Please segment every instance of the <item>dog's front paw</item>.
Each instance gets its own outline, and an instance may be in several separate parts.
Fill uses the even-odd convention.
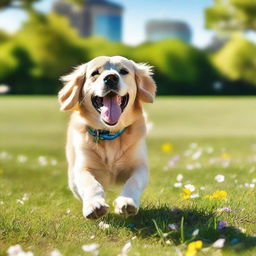
[[[85,218],[92,219],[97,219],[103,216],[107,213],[109,207],[106,203],[104,198],[98,197],[96,197],[84,202],[83,205],[83,215]]]
[[[136,203],[134,199],[129,197],[119,196],[114,202],[115,209],[115,213],[123,215],[133,215],[137,214],[139,207],[139,203]]]

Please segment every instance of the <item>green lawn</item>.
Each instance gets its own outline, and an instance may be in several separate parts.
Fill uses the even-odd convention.
[[[12,245],[20,244],[25,251],[31,251],[37,256],[47,256],[55,247],[65,256],[91,255],[82,250],[82,245],[94,243],[99,244],[99,255],[115,255],[120,254],[123,246],[135,236],[128,254],[132,256],[164,255],[177,256],[186,255],[186,249],[189,242],[200,239],[203,243],[203,248],[195,255],[251,255],[256,255],[256,190],[253,186],[256,182],[256,98],[202,98],[178,97],[158,98],[155,104],[146,106],[150,121],[153,127],[148,136],[149,159],[151,170],[151,179],[142,199],[142,206],[137,216],[126,218],[115,215],[112,207],[108,215],[98,221],[88,221],[82,217],[81,203],[75,199],[67,188],[66,163],[64,153],[65,137],[68,115],[59,111],[56,97],[0,97],[0,255],[7,255],[6,250]],[[191,198],[185,199],[181,197],[185,184],[192,184],[195,188]],[[206,198],[219,190],[227,191],[226,200]],[[225,238],[225,246],[221,249],[215,249],[211,246],[218,238]],[[107,200],[110,205],[118,192],[118,187],[107,193]],[[178,173],[183,175],[181,187],[174,187]],[[217,174],[224,175],[225,181],[220,183],[214,179]],[[227,227],[218,230],[219,221],[227,221]],[[109,228],[103,229],[99,227],[100,220],[109,225]],[[170,152],[163,152],[160,147],[165,143],[170,143],[166,147]],[[167,224],[176,224],[177,231],[170,229]],[[225,207],[231,208],[231,213],[219,209]],[[198,228],[198,234],[191,235]]]

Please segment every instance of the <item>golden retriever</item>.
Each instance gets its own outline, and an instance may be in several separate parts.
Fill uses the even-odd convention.
[[[139,64],[120,56],[109,57],[101,56],[77,67],[72,73],[61,78],[65,85],[60,91],[58,97],[62,111],[73,111],[68,128],[66,152],[68,164],[69,187],[76,197],[81,199],[83,203],[83,216],[90,219],[96,219],[106,214],[109,207],[106,203],[103,190],[112,184],[125,183],[122,191],[114,202],[116,213],[125,215],[136,214],[139,208],[140,197],[148,181],[148,175],[147,154],[145,140],[146,124],[142,108],[144,102],[153,103],[155,96],[156,86],[152,76],[151,67],[144,64]]]

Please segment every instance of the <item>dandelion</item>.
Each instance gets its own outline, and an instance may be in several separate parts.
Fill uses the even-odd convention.
[[[109,224],[105,223],[102,221],[101,221],[98,226],[99,226],[99,228],[103,229],[107,229],[111,226]]]
[[[188,244],[187,250],[185,254],[185,256],[192,256],[196,255],[197,251],[201,249],[203,244],[202,241],[198,240],[199,241],[195,241]]]
[[[161,151],[165,153],[169,153],[173,151],[173,145],[170,143],[165,143],[161,145]]]
[[[182,197],[183,199],[187,199],[190,198],[191,192],[188,188],[184,188],[183,190]]]
[[[227,192],[222,190],[218,190],[216,191],[211,195],[206,195],[205,198],[208,199],[212,200],[216,199],[225,200],[227,197]]]
[[[222,190],[217,190],[219,191],[215,191],[212,196],[213,196],[213,199],[218,199],[225,200],[227,197],[227,192]]]
[[[212,244],[213,249],[214,248],[219,249],[223,248],[226,240],[223,238],[221,238],[217,240]]]
[[[51,251],[50,256],[62,256],[62,255],[58,249],[53,249],[55,250]]]
[[[96,256],[99,254],[98,247],[100,246],[96,243],[94,243],[87,245],[83,245],[82,248],[82,250],[86,252],[91,253]]]
[[[216,180],[214,181],[218,181],[216,182],[221,183],[225,181],[225,176],[221,174],[217,174],[219,175],[216,175],[214,179]]]
[[[230,159],[230,155],[224,152],[221,156],[222,159],[225,160],[229,160]]]

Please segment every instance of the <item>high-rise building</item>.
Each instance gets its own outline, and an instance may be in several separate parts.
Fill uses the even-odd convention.
[[[122,40],[122,17],[123,9],[120,5],[104,0],[85,0],[84,6],[79,7],[72,4],[68,3],[63,0],[57,0],[54,5],[53,10],[57,13],[68,17],[72,26],[76,28],[81,36],[86,37],[95,35],[100,36],[112,41],[118,42]]]
[[[191,43],[192,37],[192,33],[190,28],[186,23],[181,21],[167,20],[152,20],[148,22],[147,21],[146,28],[147,41],[151,41],[153,42],[165,39],[172,38],[179,39],[187,43]]]

